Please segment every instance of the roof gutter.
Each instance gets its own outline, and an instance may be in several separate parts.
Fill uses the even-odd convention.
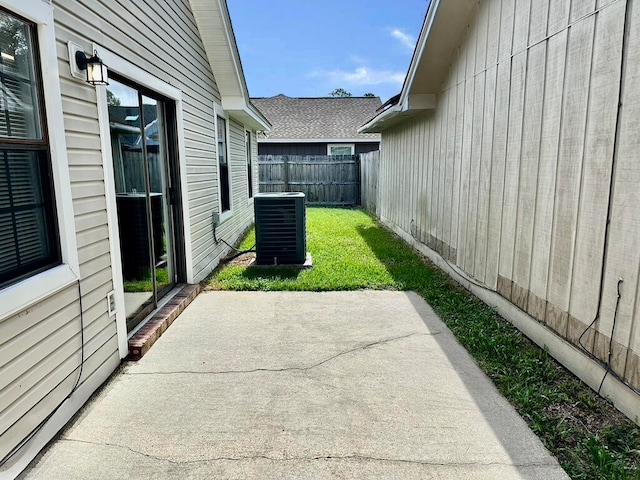
[[[359,133],[377,133],[384,129],[383,126],[397,118],[403,110],[401,104],[397,104],[388,108],[375,117],[367,123],[360,127],[357,131]]]
[[[228,96],[223,95],[221,100],[223,109],[233,118],[241,122],[246,126],[258,131],[271,131],[271,125],[257,108],[252,103],[247,101],[245,97],[241,96]]]
[[[400,103],[389,107],[357,130],[360,133],[376,133],[386,129],[406,119],[429,110],[434,110],[437,105],[437,100],[435,94],[414,94],[407,96],[404,100],[400,96]]]

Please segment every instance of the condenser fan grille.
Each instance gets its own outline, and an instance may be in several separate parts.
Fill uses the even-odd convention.
[[[289,264],[303,264],[306,256],[306,226],[304,194],[297,193],[269,194],[259,194],[254,197],[255,220],[256,230],[256,263],[262,265]]]

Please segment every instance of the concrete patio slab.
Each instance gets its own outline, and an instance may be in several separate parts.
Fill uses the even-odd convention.
[[[128,364],[22,477],[29,479],[217,478],[232,479],[320,479],[339,478],[432,479],[567,479],[566,474],[424,301],[417,294],[385,291],[317,293],[279,292],[210,292],[199,295],[140,362]]]

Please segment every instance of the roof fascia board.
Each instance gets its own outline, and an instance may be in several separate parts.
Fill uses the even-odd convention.
[[[226,2],[226,0],[217,0],[226,39],[226,43],[229,49],[231,56],[233,70],[238,83],[238,87],[244,97],[249,98],[246,93],[247,89],[240,63],[239,53],[232,28],[230,16]],[[226,92],[219,92],[224,96]],[[211,68],[215,68],[213,64]]]
[[[357,130],[358,133],[376,133],[381,131],[381,126],[399,115],[403,110],[402,106],[399,104],[391,107],[382,112]]]
[[[249,100],[248,90],[245,80],[238,48],[236,43],[230,16],[226,2],[226,0],[218,0],[220,11],[222,16],[225,34],[227,39],[227,43],[230,49],[233,62],[233,67],[245,101]]]
[[[431,0],[425,18],[397,104],[381,113],[359,129],[358,133],[368,133],[379,132],[402,121],[416,113],[437,108],[437,91],[414,94],[417,75],[421,70],[421,64],[425,59],[427,52],[435,43],[443,39],[431,37],[443,35],[459,35],[458,29],[462,27],[462,22],[455,22],[453,30],[449,29],[445,32],[447,23],[458,14],[464,16],[460,19],[466,19],[468,15],[478,4],[477,0]],[[436,62],[431,67],[438,69],[444,68]],[[440,75],[439,71],[428,71],[429,74]],[[441,17],[440,22],[445,24],[436,26],[438,17]],[[447,39],[449,44],[452,39]]]
[[[239,119],[247,125],[257,130],[264,131],[270,131],[271,125],[253,105],[247,102],[245,98],[240,96],[222,96],[221,102],[223,110],[228,113],[233,117]]]
[[[413,84],[420,60],[424,54],[429,36],[432,29],[441,0],[431,0],[423,24],[402,89],[400,93],[400,97],[397,104],[385,110],[358,129],[358,133],[375,133],[400,121],[400,115],[411,109],[435,109],[437,101],[434,95],[410,95],[411,88]]]

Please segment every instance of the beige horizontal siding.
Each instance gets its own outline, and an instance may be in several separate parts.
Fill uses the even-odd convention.
[[[118,1],[115,8],[111,2],[81,2],[72,9],[60,4],[55,17],[61,31],[60,36],[83,45],[93,41],[129,60],[134,64],[181,89],[183,93],[184,136],[187,158],[188,201],[190,216],[194,270],[196,279],[201,279],[209,272],[223,252],[223,247],[214,243],[211,219],[211,213],[218,210],[216,139],[214,125],[214,103],[220,100],[210,67],[187,2],[178,1],[166,3]],[[91,125],[96,113],[81,102],[92,104],[96,101],[87,89],[78,95],[78,82],[72,79],[63,84],[63,95],[68,91],[71,98],[65,102],[73,105],[73,113],[78,112],[78,116],[69,116],[68,129],[79,132],[69,142],[71,148],[78,150],[99,147],[91,135],[98,125]],[[220,228],[220,233],[232,241],[247,225],[240,195],[245,190],[235,182],[247,180],[240,177],[235,170],[239,151],[243,148],[235,131],[229,140],[230,152],[234,217]],[[90,184],[75,186],[79,196],[87,195],[79,207],[84,216],[100,208],[97,198],[92,198]],[[66,45],[62,42],[58,48],[62,62],[66,57]],[[100,25],[99,29],[85,28],[86,24]]]
[[[45,400],[53,405],[71,392],[71,388],[78,377],[73,374],[78,371],[80,363],[80,322],[77,286],[73,285],[51,298],[32,306],[29,310],[0,321],[0,348],[3,353],[0,359],[0,436],[3,440],[0,444],[0,458],[5,456],[29,433],[31,428],[41,422],[50,412],[37,406]]]
[[[188,191],[183,194],[189,206],[195,281],[203,279],[215,266],[228,247],[214,243],[211,214],[219,209],[214,103],[220,103],[220,96],[187,1],[153,2],[121,0],[110,2],[104,1],[54,2],[59,72],[80,265],[83,313],[81,317],[77,285],[73,285],[52,297],[11,318],[0,319],[0,346],[3,350],[0,366],[0,457],[4,456],[32,431],[75,387],[81,356],[85,360],[80,385],[96,375],[103,379],[119,362],[116,320],[107,316],[106,294],[114,288],[111,277],[111,257],[106,209],[104,176],[95,89],[70,76],[67,42],[72,41],[89,50],[93,41],[160,79],[180,89],[183,95],[184,142]],[[252,210],[247,200],[246,156],[244,150],[244,127],[230,118],[229,143],[234,215],[217,232],[219,237],[233,243],[252,220]],[[80,345],[80,328],[84,328],[84,346]],[[258,153],[254,136],[254,159]]]
[[[195,166],[197,172],[194,176],[195,187],[190,198],[190,207],[192,226],[192,231],[198,235],[198,241],[193,241],[193,248],[194,268],[196,280],[201,280],[211,271],[228,248],[223,242],[216,244],[213,235],[212,213],[219,210],[219,202],[217,176],[214,180],[208,174],[209,169],[213,167],[217,173],[217,157],[214,153],[211,165],[207,165],[206,161]],[[247,179],[244,126],[230,117],[228,121],[228,129],[229,171],[231,182],[231,198],[233,215],[216,229],[216,237],[230,243],[236,242],[239,236],[253,222],[253,209],[247,200]],[[257,150],[254,146],[254,160],[257,166]],[[195,167],[190,167],[192,173]],[[257,179],[257,168],[255,174]]]
[[[80,266],[83,311],[81,316],[77,284],[9,318],[0,319],[0,347],[3,353],[0,360],[0,459],[29,434],[75,387],[81,356],[84,362],[81,384],[94,377],[106,378],[119,362],[118,345],[115,319],[107,314],[106,294],[114,288],[111,277],[111,257],[106,209],[104,176],[95,89],[70,76],[67,41],[77,43],[88,51],[94,42],[128,60],[133,64],[181,90],[183,95],[184,140],[186,155],[188,191],[183,194],[189,206],[196,280],[202,279],[214,266],[227,248],[214,243],[210,214],[218,208],[216,140],[214,125],[214,103],[220,103],[220,96],[187,0],[165,2],[120,0],[103,1],[54,2],[58,65],[63,108]],[[220,230],[219,235],[232,243],[247,226],[250,218],[246,197],[246,167],[244,149],[244,131],[240,125],[230,120],[230,154],[234,215]],[[79,343],[84,326],[84,347]]]

